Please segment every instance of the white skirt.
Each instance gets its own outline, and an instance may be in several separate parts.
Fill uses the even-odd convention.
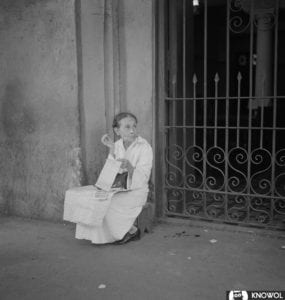
[[[147,200],[148,193],[148,189],[139,189],[125,192],[120,192],[113,195],[110,205],[108,209],[104,218],[101,226],[90,226],[79,223],[76,226],[76,232],[75,237],[78,239],[85,239],[90,241],[95,244],[100,244],[111,243],[122,239],[132,226],[140,213],[143,207]]]

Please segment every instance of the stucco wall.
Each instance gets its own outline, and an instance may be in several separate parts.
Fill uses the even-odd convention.
[[[78,102],[76,51],[74,7],[74,0],[1,0],[0,5],[0,39],[1,43],[0,58],[0,176],[0,211],[23,216],[57,220],[62,219],[62,215],[64,191],[71,186],[78,185],[80,180],[79,139]]]
[[[105,0],[80,0],[78,8],[78,39],[79,45],[78,50],[81,57],[80,67],[81,85],[82,92],[81,97],[81,120],[83,159],[87,179],[85,183],[94,184],[102,167],[107,154],[105,147],[100,142],[102,136],[106,131],[105,89],[104,78],[104,24],[105,20],[104,18]]]
[[[82,183],[81,149],[87,180],[83,183],[92,183],[96,180],[107,154],[105,147],[101,145],[100,139],[103,133],[110,130],[112,115],[119,110],[130,110],[138,116],[140,133],[151,142],[153,129],[152,119],[153,69],[153,47],[152,0],[80,0],[37,0],[2,0],[0,4],[0,136],[0,211],[23,216],[61,220],[65,189]]]
[[[123,88],[122,97],[125,98],[127,109],[137,115],[139,122],[139,128],[141,135],[151,141],[153,134],[153,88],[154,71],[153,52],[154,48],[153,25],[153,0],[120,0],[120,52],[121,61],[120,68],[121,84]]]

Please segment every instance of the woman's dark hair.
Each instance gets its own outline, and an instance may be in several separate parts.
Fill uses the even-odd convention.
[[[138,120],[137,122],[137,118],[134,114],[127,112],[123,112],[116,114],[113,121],[112,128],[119,128],[120,124],[118,123],[123,119],[127,117],[129,117],[133,118],[136,122],[137,124]]]

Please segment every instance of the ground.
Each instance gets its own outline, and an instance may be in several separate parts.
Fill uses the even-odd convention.
[[[234,289],[253,290],[285,290],[285,232],[277,232],[224,225],[217,225],[196,222],[162,221],[155,226],[153,232],[144,236],[141,240],[122,245],[105,245],[101,246],[91,245],[88,241],[76,240],[74,236],[74,225],[70,223],[52,223],[36,220],[30,220],[12,217],[0,217],[0,300],[37,300],[118,299],[150,299],[226,300],[226,291]]]

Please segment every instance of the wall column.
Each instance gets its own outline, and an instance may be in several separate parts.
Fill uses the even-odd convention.
[[[266,9],[264,10],[256,11],[256,15],[257,37],[256,46],[257,60],[256,65],[255,88],[255,96],[259,98],[253,101],[253,109],[264,106],[265,107],[270,105],[270,98],[262,98],[264,97],[272,95],[272,67],[271,69],[272,61],[272,24],[271,20],[272,14]]]
[[[272,67],[271,69],[272,61],[272,30],[274,23],[273,21],[274,17],[274,12],[275,0],[241,0],[241,4],[245,12],[249,13],[253,13],[254,20],[256,27],[256,51],[257,59],[256,63],[255,86],[255,96],[258,99],[253,99],[252,104],[252,109],[257,109],[260,107],[265,107],[270,105],[270,98],[266,98],[272,95]]]
[[[106,114],[106,129],[109,130],[114,116],[116,114],[123,109],[121,104],[120,97],[121,93],[120,74],[120,59],[119,26],[119,15],[118,17],[119,4],[118,0],[105,0],[105,7],[104,30],[104,84],[105,92]]]

